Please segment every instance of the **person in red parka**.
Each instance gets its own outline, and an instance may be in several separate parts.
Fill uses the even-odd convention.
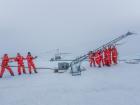
[[[101,63],[102,59],[100,51],[98,50],[95,54],[95,58],[96,64],[99,66],[97,67],[101,67]]]
[[[35,73],[38,73],[36,70],[35,64],[34,64],[33,60],[37,58],[38,57],[33,57],[29,51],[26,59],[27,59],[27,60],[29,71],[30,74],[32,74],[32,67]]]
[[[106,47],[103,47],[103,52],[102,50],[103,57],[104,67],[106,64]]]
[[[111,66],[112,63],[112,46],[111,44],[108,48],[109,52],[109,62]]]
[[[111,57],[110,52],[108,48],[105,48],[104,51],[104,61],[106,66],[110,66],[112,64],[110,63],[111,59],[110,61]]]
[[[96,67],[95,60],[95,53],[91,51],[89,54],[89,60],[90,66],[91,68],[94,64],[94,67]]]
[[[90,51],[88,55],[90,67],[92,67],[92,51]]]
[[[112,52],[112,60],[114,64],[117,64],[118,56],[118,52],[116,47],[114,46],[113,45]]]
[[[12,76],[14,76],[14,74],[12,70],[8,64],[10,61],[11,59],[12,61],[12,59],[8,57],[8,54],[4,54],[3,58],[2,59],[1,69],[0,76],[1,79],[5,71],[5,69],[7,69],[11,75]]]
[[[105,65],[103,52],[105,51],[101,50],[100,49],[100,54],[101,60],[103,67]]]
[[[26,74],[25,68],[23,60],[25,60],[25,58],[24,57],[19,54],[21,53],[17,53],[17,57],[14,59],[18,64],[18,74],[21,75],[21,69],[22,69],[24,74]]]

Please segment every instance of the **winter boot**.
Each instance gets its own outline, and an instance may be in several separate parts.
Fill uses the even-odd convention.
[[[34,72],[37,73],[38,73],[35,68]]]

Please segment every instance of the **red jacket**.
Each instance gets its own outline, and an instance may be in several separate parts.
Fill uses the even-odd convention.
[[[18,64],[24,64],[23,61],[25,58],[22,56],[18,55],[15,59],[16,62],[17,60]]]
[[[92,61],[96,60],[95,59],[95,53],[91,53],[89,56],[89,60]]]
[[[2,66],[8,66],[8,64],[10,60],[11,59],[7,56],[9,55],[4,55],[4,57],[2,59]]]
[[[107,61],[111,59],[111,52],[110,51],[112,50],[108,49],[105,49],[104,54],[105,60],[107,60]]]
[[[118,53],[116,48],[114,48],[116,47],[112,48],[112,57],[115,58],[118,56]]]
[[[33,58],[31,55],[27,55],[27,58],[26,58],[28,62],[29,63],[33,63],[34,56]]]
[[[96,59],[95,59],[97,64],[100,64],[102,59],[102,57],[100,51],[97,51],[95,54]]]

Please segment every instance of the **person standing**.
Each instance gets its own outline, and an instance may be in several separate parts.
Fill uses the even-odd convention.
[[[14,59],[18,64],[18,74],[21,75],[21,70],[23,70],[23,73],[26,74],[24,63],[25,58],[24,57],[19,54],[21,53],[17,53],[17,57]]]
[[[100,56],[103,67],[105,65],[104,58],[104,51],[102,50],[100,50]]]
[[[112,63],[112,46],[111,44],[108,48],[109,52],[109,62],[111,66]]]
[[[35,73],[39,73],[37,72],[34,62],[32,61],[38,57],[33,57],[30,52],[28,52],[27,57],[26,57],[28,65],[29,73],[32,74],[32,69],[33,69]]]
[[[114,64],[117,64],[118,56],[118,52],[116,47],[114,46],[113,45],[112,52],[112,60]]]
[[[2,59],[1,70],[0,74],[0,78],[2,78],[5,71],[5,69],[7,69],[11,75],[12,76],[14,76],[14,74],[12,70],[8,64],[10,62],[11,58],[8,57],[8,54],[4,54],[3,58]]]
[[[95,54],[96,59],[95,57],[96,64],[99,66],[97,67],[101,67],[101,63],[102,59],[100,51],[98,50]]]
[[[111,66],[110,60],[111,58],[110,52],[108,48],[105,48],[104,51],[104,61],[106,66]]]
[[[92,50],[89,54],[89,60],[90,66],[91,68],[94,64],[94,67],[96,67],[95,60],[95,54]]]

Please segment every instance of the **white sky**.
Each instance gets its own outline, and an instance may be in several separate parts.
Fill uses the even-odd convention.
[[[4,53],[14,54],[17,52],[26,53],[24,52],[30,51],[37,54],[43,52],[59,48],[65,51],[75,53],[75,52],[79,53],[96,48],[96,47],[109,40],[110,40],[118,35],[126,33],[128,30],[139,33],[140,25],[140,0],[0,0],[0,56]]]

